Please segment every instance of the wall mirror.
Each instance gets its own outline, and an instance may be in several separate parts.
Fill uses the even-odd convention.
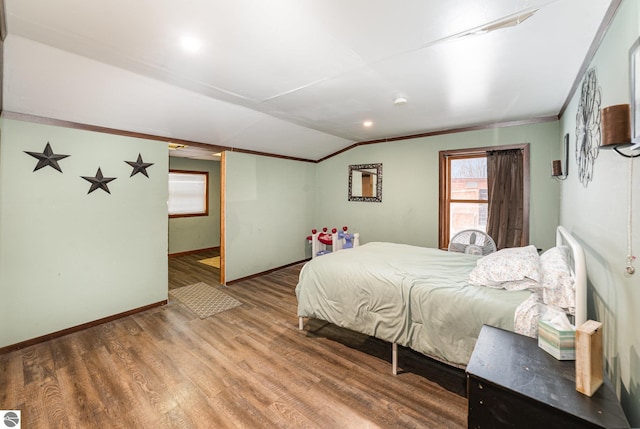
[[[382,163],[375,164],[367,164],[349,165],[348,201],[378,202],[382,202]]]

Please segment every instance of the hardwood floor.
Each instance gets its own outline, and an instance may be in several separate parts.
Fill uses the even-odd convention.
[[[309,320],[304,331],[297,330],[295,287],[301,264],[220,289],[241,301],[243,305],[202,320],[176,302],[0,356],[0,409],[21,409],[24,428],[239,428],[466,428],[467,400],[458,393],[464,390],[463,372],[434,363],[423,356],[400,347],[400,365],[405,371],[396,376],[390,374],[390,344],[338,328],[319,320]],[[201,281],[216,285],[212,280],[193,277],[202,264],[190,262],[194,271],[189,270],[185,257],[170,258],[171,287]]]
[[[211,285],[217,285],[220,281],[220,269],[198,262],[198,261],[216,256],[220,256],[220,250],[210,250],[178,256],[169,257],[168,270],[168,279],[169,289],[172,289],[200,282],[204,282]]]

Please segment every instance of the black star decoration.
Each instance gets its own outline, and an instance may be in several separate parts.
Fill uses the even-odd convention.
[[[147,172],[146,169],[151,166],[155,164],[151,163],[147,163],[143,162],[141,155],[140,153],[137,158],[137,161],[134,162],[130,161],[124,161],[128,164],[133,167],[132,173],[131,173],[130,177],[131,177],[138,173],[141,173],[148,178],[149,177]]]
[[[90,191],[89,189],[88,194],[96,190],[97,189],[101,189],[110,194],[107,184],[112,181],[116,179],[115,177],[111,178],[105,178],[102,173],[100,167],[99,167],[95,176],[95,177],[80,176],[91,183]]]
[[[34,169],[34,172],[44,167],[49,166],[57,170],[62,173],[62,171],[58,163],[58,161],[65,158],[71,155],[54,154],[49,142],[48,141],[42,154],[37,152],[23,151],[33,157],[38,159],[38,163]]]

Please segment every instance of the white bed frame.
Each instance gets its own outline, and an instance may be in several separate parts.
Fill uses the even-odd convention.
[[[562,226],[558,226],[556,232],[556,246],[564,245],[570,249],[570,263],[575,286],[576,302],[574,322],[575,327],[582,325],[587,319],[587,281],[585,255],[582,247],[576,239]],[[392,373],[397,376],[398,364],[398,345],[394,342],[392,345]],[[299,329],[304,330],[304,318],[299,316]]]
[[[556,233],[556,246],[564,245],[569,247],[570,251],[570,261],[575,287],[575,298],[576,304],[575,311],[574,326],[578,327],[587,321],[587,285],[586,262],[584,252],[582,247],[574,237],[562,226],[558,226]]]

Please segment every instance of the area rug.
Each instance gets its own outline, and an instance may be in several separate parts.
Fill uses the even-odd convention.
[[[203,282],[193,284],[175,289],[169,291],[169,295],[182,303],[195,313],[202,319],[210,316],[236,307],[243,304],[241,302],[219,290]]]
[[[216,256],[216,257],[209,258],[197,261],[204,264],[209,265],[216,268],[220,268],[220,256]]]

